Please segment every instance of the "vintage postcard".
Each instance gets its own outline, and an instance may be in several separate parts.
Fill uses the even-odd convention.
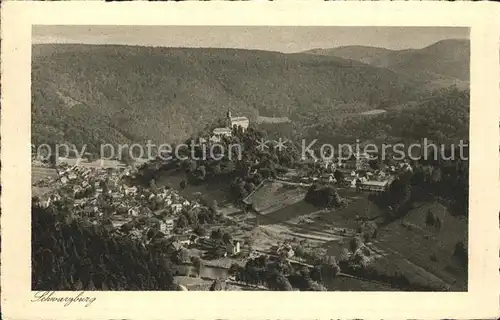
[[[2,256],[2,312],[7,319],[89,319],[338,318],[492,318],[499,315],[498,126],[499,113],[498,8],[489,4],[405,3],[242,3],[52,3],[26,2],[4,4],[2,15]]]

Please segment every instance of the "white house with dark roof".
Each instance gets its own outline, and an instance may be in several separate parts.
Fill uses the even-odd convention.
[[[382,181],[378,181],[372,180],[370,181],[362,181],[360,187],[361,191],[362,190],[377,192],[382,192],[386,190],[389,186],[389,182],[388,180]]]
[[[238,254],[241,250],[241,241],[237,240],[231,240],[230,242],[226,244],[226,254],[229,255],[233,255]]]
[[[213,136],[211,137],[211,141],[212,140],[218,139],[220,142],[220,138],[226,136],[231,136],[232,134],[232,130],[228,127],[224,127],[222,128],[215,128],[213,131]]]
[[[221,140],[222,139],[218,136],[214,134],[210,139],[211,142],[214,143],[219,143]]]

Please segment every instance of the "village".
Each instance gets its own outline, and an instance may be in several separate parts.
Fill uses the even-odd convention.
[[[454,31],[447,29],[420,39],[410,30],[405,40],[402,29],[381,31],[319,28],[326,40],[299,32],[272,33],[276,41],[265,39],[269,33],[246,28],[227,28],[208,38],[204,27],[199,38],[168,36],[171,28],[157,29],[160,36],[144,44],[144,33],[135,30],[118,30],[98,44],[79,41],[53,43],[55,29],[33,28],[31,118],[31,290],[48,291],[193,291],[238,290],[295,291],[468,291],[469,214],[470,62],[470,30]],[[227,36],[241,32],[255,42],[227,46]],[[125,35],[128,43],[116,46],[115,40]],[[78,36],[64,28],[65,39]],[[206,46],[195,42],[204,38]]]
[[[34,190],[45,190],[45,192],[34,192],[34,200],[45,207],[63,203],[71,208],[72,215],[89,221],[94,224],[107,225],[116,233],[139,241],[145,245],[157,245],[177,256],[179,267],[176,272],[182,288],[192,290],[200,283],[193,284],[193,277],[205,281],[214,280],[235,281],[228,271],[233,264],[244,266],[248,260],[264,255],[283,258],[295,264],[311,267],[303,257],[296,255],[294,249],[297,245],[287,233],[276,232],[263,245],[259,235],[254,236],[246,211],[224,203],[217,205],[208,202],[202,197],[183,197],[178,190],[169,186],[157,186],[153,179],[147,187],[133,185],[133,178],[141,164],[129,165],[107,161],[105,166],[96,166],[84,161],[76,162],[72,159],[60,158],[53,169],[44,168],[38,163],[36,170],[43,173],[33,183]],[[295,197],[292,201],[285,199],[275,207],[271,207],[256,213],[267,215],[303,200],[307,188],[318,182],[344,189],[354,189],[358,192],[382,192],[387,190],[397,174],[413,168],[406,162],[401,162],[398,167],[390,166],[380,169],[370,168],[371,156],[365,153],[358,153],[349,160],[325,161],[304,160],[293,169],[287,168],[275,177],[266,179],[242,201],[255,210],[260,206],[254,196],[268,185],[277,184],[291,188]],[[231,134],[230,126],[237,126],[243,131],[250,125],[247,117],[233,117],[227,112],[228,124],[226,128],[215,128],[211,137],[201,143],[214,143]],[[52,170],[50,175],[44,175],[44,170]],[[274,200],[275,206],[281,199],[277,196]]]

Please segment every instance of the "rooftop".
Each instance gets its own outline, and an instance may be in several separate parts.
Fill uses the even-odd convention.
[[[250,122],[247,117],[231,117],[231,122]]]
[[[388,180],[380,181],[369,180],[364,182],[363,181],[363,185],[380,186],[386,186],[388,184]]]
[[[213,131],[214,134],[226,133],[230,133],[231,131],[231,129],[227,128],[215,128]]]
[[[231,117],[231,121],[249,121],[249,119],[247,117],[243,116],[239,116],[237,117]]]

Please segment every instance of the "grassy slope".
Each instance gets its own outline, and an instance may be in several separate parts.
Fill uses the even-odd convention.
[[[458,261],[452,257],[455,245],[459,241],[467,239],[467,222],[462,218],[451,216],[445,206],[434,202],[418,204],[405,218],[395,221],[381,229],[376,240],[369,246],[378,257],[375,261],[374,266],[382,274],[393,274],[397,272],[405,275],[411,282],[434,287],[449,287],[455,291],[462,291],[467,289],[467,274],[460,266]],[[368,200],[366,194],[357,194],[353,191],[345,189],[339,193],[350,202],[347,207],[333,210],[329,212],[316,212],[311,223],[292,223],[292,221],[317,211],[314,207],[307,204],[302,201],[261,217],[261,224],[270,230],[281,230],[306,235],[329,235],[335,237],[331,233],[332,228],[345,228],[349,230],[355,230],[358,225],[356,221],[357,216],[374,218],[383,214],[379,208]],[[348,243],[340,237],[339,239],[325,242],[321,245],[330,254],[338,257],[344,248],[348,248]],[[425,225],[425,218],[429,209],[444,222],[440,231]],[[348,287],[352,290],[362,290],[356,286],[351,286],[348,281],[343,284],[333,284],[340,289]],[[436,255],[437,261],[431,261],[431,255]],[[267,201],[273,201],[271,194]],[[376,290],[376,286],[371,289]]]
[[[462,218],[451,216],[445,206],[435,203],[425,203],[412,210],[404,219],[396,221],[385,227],[380,233],[380,237],[374,245],[386,254],[386,268],[403,271],[411,279],[415,281],[427,281],[434,284],[438,284],[442,281],[434,281],[434,276],[442,280],[454,290],[467,290],[467,274],[460,266],[457,260],[452,257],[456,243],[467,238],[467,222]],[[426,226],[425,219],[428,210],[441,217],[443,222],[441,230]],[[437,261],[431,261],[431,255],[436,255]]]

